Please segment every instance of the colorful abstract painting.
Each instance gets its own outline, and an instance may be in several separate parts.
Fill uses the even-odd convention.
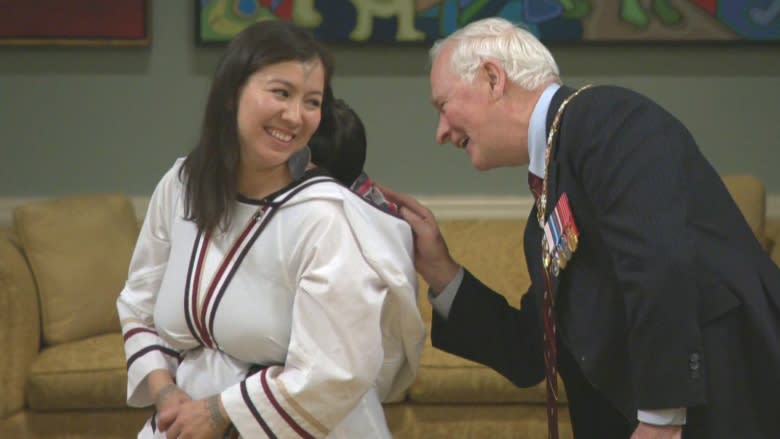
[[[780,0],[469,0],[196,0],[197,42],[201,44],[223,44],[247,25],[262,20],[275,19],[290,20],[310,29],[322,41],[340,43],[428,43],[449,34],[470,22],[486,17],[499,16],[520,24],[546,42],[647,42],[780,41]]]

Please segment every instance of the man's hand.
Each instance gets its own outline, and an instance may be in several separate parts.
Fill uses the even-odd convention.
[[[159,426],[161,431],[165,432],[167,439],[213,439],[222,437],[229,425],[228,417],[221,403],[219,394],[206,399],[194,401],[190,401],[159,414]]]
[[[431,288],[434,294],[440,293],[454,277],[459,269],[458,264],[452,259],[445,241],[441,235],[437,222],[432,212],[413,198],[407,195],[393,191],[383,186],[377,185],[387,198],[399,206],[399,212],[404,219],[411,227],[414,235],[415,253],[415,265],[416,269]]]
[[[677,425],[665,426],[660,426],[652,425],[640,422],[631,437],[631,439],[681,439],[682,427]]]

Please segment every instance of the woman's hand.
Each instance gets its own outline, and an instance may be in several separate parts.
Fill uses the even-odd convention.
[[[191,397],[174,383],[170,383],[162,387],[157,393],[155,400],[155,406],[158,413],[162,413],[164,411],[172,409],[186,402],[191,401]]]
[[[188,401],[160,413],[158,425],[161,431],[165,432],[168,439],[209,439],[222,438],[229,425],[229,419],[222,405],[219,394],[202,400]]]

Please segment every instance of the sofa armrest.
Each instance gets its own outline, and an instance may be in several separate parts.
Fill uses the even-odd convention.
[[[25,404],[25,382],[30,365],[40,349],[40,314],[37,290],[32,273],[13,233],[7,230],[0,230],[0,372],[0,420],[22,409]]]

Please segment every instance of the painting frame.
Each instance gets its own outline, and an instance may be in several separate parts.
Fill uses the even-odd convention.
[[[656,0],[647,5],[637,0],[622,0],[614,2],[599,2],[592,0],[549,1],[545,0],[395,0],[399,3],[412,3],[417,6],[412,26],[403,25],[401,9],[395,18],[373,16],[372,35],[353,38],[352,33],[364,28],[358,4],[370,4],[370,0],[195,0],[195,42],[197,46],[223,46],[241,27],[241,19],[246,23],[267,18],[279,18],[296,22],[301,16],[310,21],[322,20],[322,24],[314,27],[305,25],[324,43],[338,45],[427,45],[472,21],[489,16],[520,17],[516,21],[548,45],[625,45],[747,44],[752,45],[780,43],[780,0]],[[759,28],[749,21],[750,14],[764,12],[766,28]],[[295,15],[298,4],[307,4],[317,16]],[[585,5],[585,10],[564,10],[562,4]],[[346,17],[335,26],[327,21],[333,16]],[[266,11],[238,11],[249,4]],[[221,36],[214,32],[212,23],[224,27]],[[394,32],[397,36],[388,38],[388,32]],[[276,17],[265,17],[272,13]]]
[[[69,0],[65,3],[58,0],[0,0],[0,8],[5,11],[4,18],[0,16],[0,46],[57,46],[80,47],[148,47],[151,43],[151,29],[150,16],[151,0],[113,0],[103,3],[86,0]]]

